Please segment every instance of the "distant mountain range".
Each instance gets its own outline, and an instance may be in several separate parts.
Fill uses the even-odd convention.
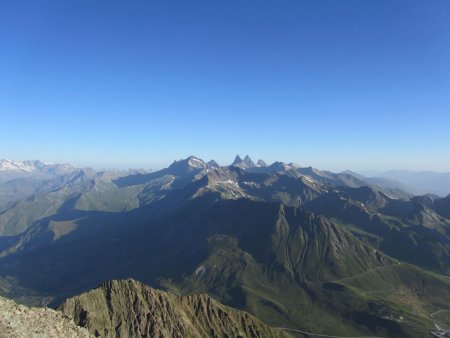
[[[223,166],[191,156],[157,172],[97,171],[69,167],[43,175],[27,171],[11,180],[0,180],[0,294],[31,303],[48,296],[56,306],[66,299],[103,285],[88,295],[63,307],[80,325],[99,332],[119,329],[130,335],[140,332],[135,325],[160,327],[164,321],[143,319],[150,310],[165,318],[168,329],[178,326],[191,327],[189,314],[184,299],[149,290],[135,282],[101,284],[111,280],[133,279],[178,295],[206,294],[227,306],[246,311],[264,322],[266,326],[249,319],[254,330],[272,330],[277,327],[305,332],[339,336],[426,337],[435,324],[445,325],[450,295],[450,196],[443,198],[433,195],[413,196],[388,179],[368,179],[352,172],[334,173],[277,161],[267,166],[262,159],[255,164],[250,157],[237,157],[231,165]],[[235,318],[226,327],[237,331],[240,316],[213,301],[210,309],[213,322],[219,325],[219,318]],[[181,323],[169,317],[144,294],[166,299],[175,312],[187,320]],[[100,313],[111,311],[108,322],[91,317],[93,304],[103,304]],[[137,304],[133,313],[127,313],[118,305]],[[208,304],[209,300],[194,297],[193,305]],[[117,292],[117,302],[110,299],[116,287],[124,290]],[[205,330],[205,323],[193,326],[192,330]],[[21,166],[6,171],[22,171]]]
[[[36,175],[45,176],[50,175],[54,175],[66,173],[74,170],[75,168],[68,164],[52,164],[43,162],[38,160],[32,161],[15,161],[11,160],[1,159],[0,162],[0,170],[3,180],[8,173],[12,176],[17,176]]]
[[[330,186],[342,185],[354,187],[370,185],[392,197],[407,197],[411,195],[394,184],[390,185],[385,182],[378,186],[371,180],[350,172],[336,174],[311,168],[304,168],[292,163],[276,162],[268,166],[260,159],[256,165],[248,155],[243,159],[238,156],[229,167],[221,167],[213,160],[207,163],[193,156],[183,161],[176,161],[166,169],[151,174],[140,171],[129,171],[108,170],[98,171],[88,168],[77,168],[67,164],[49,164],[39,161],[22,161],[0,160],[0,234],[15,235],[24,231],[26,227],[44,216],[48,216],[72,203],[79,209],[109,211],[122,211],[132,209],[142,204],[143,200],[139,200],[139,194],[144,198],[145,192],[137,191],[144,187],[139,185],[146,182],[153,177],[159,177],[163,180],[160,184],[170,186],[177,176],[176,184],[184,184],[184,180],[192,181],[196,176],[204,176],[213,181],[212,185],[236,196],[252,194],[265,194],[267,189],[255,189],[256,185],[248,186],[249,182],[237,186],[232,184],[237,178],[250,173],[272,175],[280,174],[277,180],[291,180],[295,185],[303,184],[307,187],[299,194],[293,193],[283,192],[285,198],[294,198],[298,201],[290,201],[290,205],[300,205],[304,200],[309,198]],[[157,195],[166,192],[157,185],[152,191]],[[98,196],[100,192],[109,191]],[[127,187],[129,189],[117,189]],[[275,184],[274,189],[278,189]],[[20,213],[15,212],[20,209]]]
[[[446,173],[439,173],[428,171],[419,171],[417,172],[405,170],[392,170],[390,171],[370,173],[371,172],[365,173],[365,176],[377,176],[372,180],[376,184],[376,180],[386,179],[391,182],[398,182],[403,189],[417,195],[424,194],[434,194],[438,196],[444,197],[450,194],[450,172]]]

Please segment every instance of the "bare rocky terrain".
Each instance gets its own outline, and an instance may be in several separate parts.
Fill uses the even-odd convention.
[[[10,300],[0,297],[0,338],[54,338],[87,338],[91,336],[87,330],[76,325],[73,320],[58,311],[48,308],[39,308],[20,305]]]

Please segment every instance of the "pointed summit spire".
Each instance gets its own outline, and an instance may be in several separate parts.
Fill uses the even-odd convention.
[[[242,163],[242,160],[240,156],[238,155],[237,154],[232,164],[233,165],[237,165]]]
[[[255,164],[249,156],[250,155],[246,155],[243,160],[238,154],[232,164],[232,166],[234,166],[238,167],[242,169],[247,169],[252,168],[256,166]]]
[[[243,165],[244,164],[246,168],[250,168],[255,167],[255,163],[253,161],[249,156],[250,155],[246,155],[243,161]]]

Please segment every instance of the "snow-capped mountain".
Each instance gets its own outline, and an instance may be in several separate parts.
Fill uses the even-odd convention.
[[[0,171],[15,171],[34,172],[36,169],[36,167],[45,165],[45,163],[38,161],[15,161],[6,159],[2,159],[1,161],[0,159]]]
[[[6,159],[2,159],[0,162],[0,172],[11,172],[34,173],[49,173],[66,172],[73,171],[75,168],[68,164],[55,164],[43,162],[39,160],[29,161],[31,160],[21,161],[17,161]]]

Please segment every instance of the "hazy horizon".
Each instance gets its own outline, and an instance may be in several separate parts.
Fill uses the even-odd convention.
[[[262,159],[269,165],[275,162],[293,163],[301,166],[302,167],[312,167],[321,170],[329,171],[338,173],[349,170],[361,175],[369,177],[374,177],[389,172],[401,171],[415,173],[428,172],[442,174],[450,173],[450,171],[442,171],[422,169],[415,170],[408,168],[370,169],[359,169],[343,167],[334,168],[328,167],[324,167],[306,162],[289,160],[273,159],[269,160],[263,157],[255,157],[250,154],[235,154],[234,156],[228,157],[221,161],[214,158],[207,158],[194,154],[190,154],[183,157],[175,158],[167,162],[163,162],[158,166],[149,166],[144,162],[133,165],[125,163],[121,165],[115,165],[112,161],[110,165],[94,165],[88,162],[83,162],[48,160],[40,158],[25,158],[21,159],[0,157],[0,160],[25,161],[33,161],[38,160],[50,164],[67,164],[81,168],[91,168],[95,170],[109,169],[128,170],[143,170],[156,171],[166,168],[171,165],[174,161],[178,161],[186,159],[190,156],[194,156],[201,159],[206,162],[214,160],[221,166],[226,166],[231,165],[237,155],[239,155],[242,159],[247,155],[256,163],[258,160]]]

